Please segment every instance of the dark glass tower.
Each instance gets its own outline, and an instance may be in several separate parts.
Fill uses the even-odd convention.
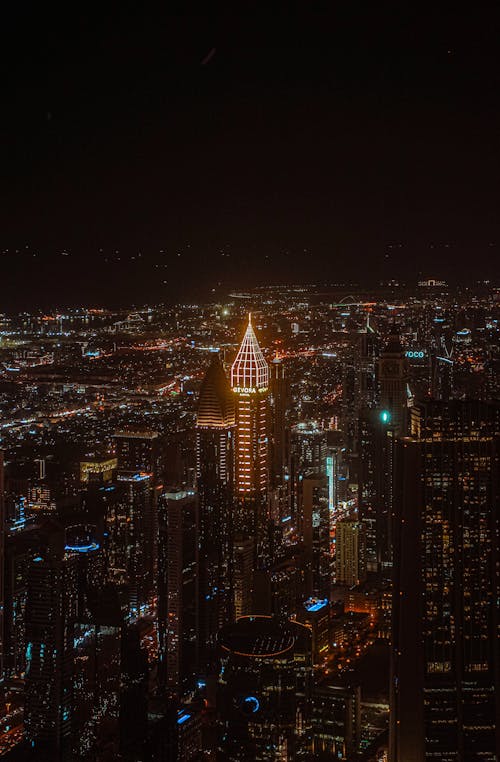
[[[499,406],[459,401],[447,403],[433,402],[412,410],[412,437],[398,441],[395,452],[395,531],[391,706],[391,762],[423,762],[430,759],[445,762],[492,762],[500,758],[498,718],[500,714],[499,656],[500,652],[499,610],[499,531],[500,509],[499,458]]]
[[[385,348],[380,357],[379,368],[380,409],[389,416],[391,426],[397,435],[403,435],[407,432],[408,418],[408,364],[398,335],[391,335]]]
[[[217,633],[221,626],[232,618],[234,610],[232,573],[232,507],[233,495],[235,412],[234,397],[218,355],[214,354],[201,388],[196,425],[197,483],[199,499],[199,527],[200,537],[199,560],[199,627],[198,640],[200,648],[200,666],[207,666],[214,651]]]
[[[72,687],[74,650],[74,628],[77,610],[77,560],[74,554],[64,553],[61,544],[34,557],[29,571],[26,613],[26,666],[25,729],[26,735],[41,760],[62,760],[70,752],[73,693]]]

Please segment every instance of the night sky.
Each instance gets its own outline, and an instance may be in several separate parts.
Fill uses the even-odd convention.
[[[165,2],[163,12],[154,4],[106,2],[98,12],[85,4],[12,3],[1,11],[0,36],[2,79],[0,237],[3,309],[161,301],[265,283],[357,280],[368,283],[394,277],[414,280],[420,273],[461,280],[499,276],[500,218],[500,15],[497,4],[468,4],[465,12],[448,3],[309,3],[232,3],[228,12],[187,13],[188,3]]]

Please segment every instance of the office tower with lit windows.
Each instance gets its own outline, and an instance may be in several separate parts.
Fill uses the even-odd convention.
[[[150,430],[142,431],[120,431],[115,433],[113,438],[115,443],[116,455],[118,463],[118,468],[121,473],[135,474],[136,473],[147,473],[157,475],[158,468],[159,446],[159,440],[158,433]]]
[[[26,676],[25,699],[25,733],[37,755],[37,759],[53,762],[64,759],[71,747],[71,736],[73,689],[74,632],[77,609],[77,560],[74,554],[64,553],[60,533],[55,541],[33,558],[29,571],[26,610]]]
[[[310,478],[323,479],[327,471],[328,444],[327,439],[327,431],[319,427],[316,421],[305,421],[293,426],[291,434],[291,512],[297,524],[300,525],[302,518],[301,510],[302,480],[306,474]]]
[[[97,594],[103,589],[105,582],[105,559],[97,527],[92,525],[73,525],[66,528],[65,535],[65,549],[66,553],[74,555],[76,559],[77,569],[77,621],[84,622],[88,616],[88,599],[90,594]]]
[[[366,581],[366,532],[363,522],[346,520],[344,519],[336,523],[336,555],[335,559],[336,573],[336,583],[350,587],[358,586]]]
[[[235,530],[254,536],[257,549],[257,555],[261,558],[268,519],[269,457],[268,446],[269,433],[268,408],[269,380],[269,368],[257,340],[251,320],[249,315],[249,322],[242,342],[231,368],[231,386],[235,397],[236,415],[235,480],[235,493],[237,513]]]
[[[358,446],[359,462],[358,495],[359,517],[366,527],[366,569],[370,572],[382,571],[386,575],[390,568],[392,553],[392,504],[393,500],[392,487],[393,455],[395,434],[390,413],[386,410],[364,409],[360,414],[358,431],[359,435]]]
[[[330,604],[327,598],[322,599],[313,597],[307,599],[297,612],[297,619],[310,629],[312,639],[311,643],[313,664],[317,665],[325,662],[330,650]]]
[[[234,582],[234,614],[236,618],[245,615],[250,614],[252,610],[253,594],[254,554],[254,541],[252,537],[236,534],[234,538],[233,546]]]
[[[500,758],[500,689],[498,656],[500,652],[499,567],[500,486],[499,479],[500,438],[500,407],[479,402],[454,401],[448,403],[428,402],[412,410],[412,437],[398,441],[395,452],[395,546],[392,645],[391,706],[391,762],[422,762],[435,759],[441,762],[492,762]]]
[[[198,605],[197,584],[198,577],[199,509],[197,495],[183,491],[165,491],[160,496],[158,501],[159,519],[158,607],[159,679],[161,689],[173,695],[182,695],[195,671],[196,644],[198,627],[197,616]]]
[[[72,743],[73,759],[83,762],[104,758],[108,755],[118,758],[120,742],[120,700],[122,688],[122,653],[126,632],[123,615],[116,588],[108,587],[90,595],[85,615],[75,624],[74,641],[73,694]]]
[[[305,579],[305,591],[307,596],[329,597],[330,593],[332,562],[330,543],[330,515],[327,490],[327,479],[313,473],[299,474],[297,502],[298,507],[297,524],[303,547],[303,567]]]
[[[392,427],[397,436],[403,436],[407,433],[408,423],[409,380],[408,371],[408,363],[398,335],[391,335],[386,346],[380,356],[378,369],[379,377],[379,406],[381,411],[385,411],[390,417]]]
[[[229,762],[257,760],[294,760],[307,753],[310,740],[310,699],[312,675],[311,636],[309,629],[295,621],[260,616],[242,617],[222,629],[219,635],[221,665],[217,701],[218,725],[218,753]]]
[[[4,641],[4,670],[7,677],[21,674],[25,669],[26,648],[25,643],[26,613],[26,604],[28,585],[28,575],[33,555],[33,550],[37,545],[37,534],[35,528],[23,526],[14,531],[7,531],[5,539],[5,554]]]
[[[271,513],[275,521],[279,522],[290,513],[290,431],[287,420],[287,414],[290,404],[290,385],[283,360],[276,358],[270,363],[270,411],[271,415],[270,460],[271,508]]]
[[[319,762],[329,762],[333,760],[340,760],[346,762],[357,759],[361,738],[361,685],[340,678],[321,682],[314,687],[312,698],[312,749],[313,759]]]
[[[316,421],[305,421],[299,423],[293,427],[291,435],[291,447],[293,472],[296,479],[298,474],[306,472],[315,474],[322,477],[325,473],[326,465],[326,460],[328,451],[327,430],[320,427]]]
[[[233,394],[218,355],[214,353],[201,387],[196,424],[196,440],[197,486],[199,505],[199,574],[198,584],[199,602],[199,628],[198,637],[200,665],[210,661],[215,652],[217,634],[222,625],[231,620],[234,612],[232,559],[233,547],[233,506],[235,407]]]
[[[118,464],[117,479],[120,484],[123,501],[118,513],[110,525],[115,537],[118,529],[123,536],[118,546],[119,552],[126,554],[126,563],[118,567],[126,570],[127,583],[130,591],[129,602],[131,612],[136,613],[149,604],[153,590],[156,573],[158,546],[157,498],[158,494],[157,486],[159,475],[159,438],[157,432],[146,430],[140,431],[121,431],[114,434],[114,439]]]
[[[110,578],[127,592],[129,611],[132,616],[136,616],[149,605],[154,589],[155,572],[157,561],[157,491],[152,473],[119,473],[117,479],[116,497],[108,502],[106,519],[107,535],[107,553]]]

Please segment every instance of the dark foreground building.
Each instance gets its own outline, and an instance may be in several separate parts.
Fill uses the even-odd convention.
[[[221,662],[218,696],[219,734],[218,752],[221,758],[229,762],[307,759],[310,742],[311,680],[312,676],[311,637],[308,628],[296,622],[264,616],[247,616],[223,628],[219,635]]]
[[[500,758],[499,722],[500,710],[499,655],[499,525],[500,521],[498,407],[475,402],[428,403],[413,412],[412,437],[398,441],[395,456],[395,504],[397,508],[395,543],[391,718],[391,762],[423,762],[428,759],[443,762],[493,762]]]

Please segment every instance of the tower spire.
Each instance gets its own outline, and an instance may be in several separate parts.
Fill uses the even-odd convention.
[[[260,347],[251,322],[251,313],[249,313],[249,322],[242,342],[231,369],[231,386],[234,388],[255,390],[260,389],[267,388],[269,381],[269,368]]]

